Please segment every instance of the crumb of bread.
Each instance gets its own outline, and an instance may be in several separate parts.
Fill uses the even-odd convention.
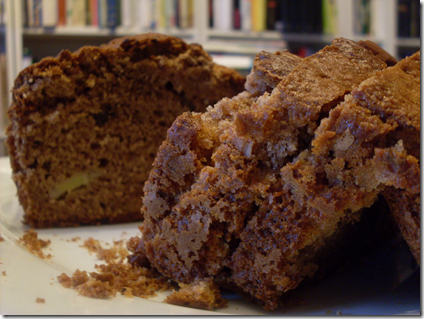
[[[40,303],[44,304],[45,303],[45,299],[43,298],[38,298],[37,296],[36,301],[36,303]]]
[[[223,308],[227,306],[227,300],[221,297],[219,286],[211,280],[197,280],[192,283],[188,284],[179,284],[180,288],[178,291],[175,291],[164,300],[165,303],[201,309],[208,310],[213,310],[216,308]]]
[[[75,242],[81,239],[78,235],[77,237],[72,238],[69,240],[66,241],[70,242]]]
[[[67,274],[63,273],[57,277],[58,282],[64,287],[67,288],[75,288],[87,282],[89,279],[88,273],[85,271],[80,271],[78,268],[73,274],[70,278]]]
[[[91,253],[96,253],[101,247],[100,243],[99,241],[94,239],[91,237],[84,241],[84,242],[82,246],[79,246],[85,248]]]
[[[4,240],[4,239],[1,235],[0,233],[0,242],[3,242]]]
[[[57,279],[60,284],[64,287],[66,288],[70,288],[72,287],[71,278],[67,274],[63,273],[61,275],[57,276]]]
[[[4,276],[8,276],[6,274],[6,271],[2,271],[2,275]]]
[[[45,248],[51,244],[50,240],[46,240],[38,239],[38,233],[32,229],[28,229],[30,230],[24,232],[23,236],[17,241],[22,244],[23,244],[28,251],[42,259],[48,259],[52,257],[52,255],[50,254],[45,255],[41,249]]]
[[[109,249],[104,249],[101,245],[99,241],[90,237],[84,241],[83,247],[87,249],[91,253],[95,253],[97,257],[101,260],[110,261],[115,260],[119,257],[119,262],[121,262],[128,256],[129,252],[124,246],[123,241],[115,241],[113,247]]]
[[[157,291],[167,290],[171,289],[171,285],[170,281],[155,270],[143,267],[135,267],[128,263],[123,262],[128,254],[128,252],[125,248],[122,241],[116,241],[111,249],[103,249],[98,239],[88,238],[82,247],[86,248],[91,252],[96,253],[99,258],[106,261],[107,264],[95,265],[97,272],[88,272],[77,269],[71,277],[64,273],[57,277],[60,284],[66,288],[74,288],[80,295],[88,297],[103,299],[113,297],[118,293],[128,297],[136,297],[147,298],[155,296]]]
[[[91,277],[88,281],[76,287],[75,288],[78,293],[83,296],[102,299],[115,296],[115,295],[117,291],[111,286],[109,282],[104,282],[97,280]]]

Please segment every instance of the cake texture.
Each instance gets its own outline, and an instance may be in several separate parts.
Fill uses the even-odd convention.
[[[177,116],[186,111],[201,112],[224,97],[232,97],[243,90],[245,79],[235,71],[213,63],[211,57],[197,44],[187,44],[178,38],[152,33],[121,38],[99,47],[83,47],[76,52],[63,51],[56,57],[47,58],[23,70],[16,79],[13,90],[13,101],[8,113],[11,124],[7,130],[7,144],[19,199],[25,213],[23,222],[37,228],[125,222],[139,220],[143,185],[147,178],[160,143],[165,139],[167,130]]]
[[[141,228],[142,238],[133,247],[131,261],[147,263],[176,282],[187,284],[200,279],[211,279],[221,286],[238,292],[268,310],[276,309],[281,303],[284,294],[314,275],[329,259],[328,249],[343,232],[365,215],[372,220],[374,202],[385,196],[389,205],[397,208],[413,251],[419,238],[419,219],[413,217],[419,208],[420,174],[419,160],[420,108],[419,54],[388,68],[387,62],[392,60],[378,48],[339,38],[312,56],[300,60],[285,54],[260,54],[246,83],[246,90],[232,98],[225,98],[203,113],[187,112],[176,118],[160,148],[144,188],[143,211],[145,219]],[[407,215],[399,199],[409,203],[410,211]]]

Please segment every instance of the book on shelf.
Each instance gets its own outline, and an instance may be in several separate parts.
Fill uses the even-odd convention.
[[[118,27],[121,23],[121,14],[120,10],[121,10],[120,0],[107,0],[107,6],[106,4],[107,9],[106,18],[106,27],[111,28]]]
[[[240,26],[241,30],[246,31],[251,31],[252,27],[252,26],[251,19],[252,21],[251,14],[252,7],[251,4],[251,0],[240,0]]]
[[[234,0],[233,3],[233,7],[232,22],[232,26],[234,30],[240,30],[241,26],[241,23],[240,0]]]
[[[371,29],[371,1],[369,0],[354,0],[354,33],[357,34],[369,34]]]
[[[308,34],[322,33],[323,29],[323,16],[324,12],[322,7],[326,5],[326,0],[287,0],[278,2],[278,12],[279,28],[282,32],[291,33],[310,33]]]
[[[57,7],[57,26],[62,26],[66,25],[66,1],[64,0],[58,0]],[[26,12],[25,8],[24,7],[24,12]],[[26,19],[28,18],[24,18],[24,22]],[[25,26],[25,21],[24,24]]]
[[[266,29],[269,30],[275,30],[278,18],[278,1],[276,0],[267,0],[266,15]]]
[[[135,11],[137,10],[133,10],[131,3],[134,0],[121,0],[121,26],[125,28],[130,29],[134,27],[135,21]]]
[[[6,24],[7,18],[5,4],[5,0],[0,0],[0,26],[4,26]]]
[[[420,37],[420,25],[421,9],[419,0],[398,0],[397,7],[398,31],[398,37],[407,38],[411,37],[416,38]]]
[[[163,0],[165,1],[164,8],[165,23],[165,27],[169,29],[175,29],[177,26],[178,18],[177,20],[178,1],[174,0]]]
[[[233,12],[234,14],[233,0],[213,0],[213,29],[223,31],[228,31],[233,30]]]
[[[322,30],[323,34],[332,35],[337,33],[337,10],[336,1],[334,0],[322,0]]]
[[[409,37],[415,37],[419,38],[420,36],[421,23],[420,25],[421,18],[421,4],[420,0],[411,0],[411,15],[410,32]]]
[[[265,0],[252,0],[251,12],[252,26],[252,31],[257,32],[265,31],[266,29],[266,25],[267,15],[266,17],[267,1]]]
[[[87,17],[86,4],[85,0],[67,0],[66,3],[67,6],[66,9],[67,16],[66,17],[67,24],[73,26],[83,26],[87,25]]]
[[[189,29],[193,27],[194,19],[193,14],[194,16],[194,0],[178,0],[177,3],[177,15],[178,17],[177,22],[177,26],[182,29]]]

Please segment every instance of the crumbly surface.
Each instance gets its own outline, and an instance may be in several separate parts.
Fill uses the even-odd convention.
[[[227,306],[227,300],[221,297],[219,286],[215,282],[210,279],[205,280],[197,280],[189,284],[179,284],[180,288],[179,290],[175,291],[167,297],[164,301],[165,303],[194,308],[209,310],[213,310],[216,308],[223,308]]]
[[[82,247],[87,249],[91,253],[95,253],[97,258],[101,260],[105,260],[107,262],[114,262],[118,258],[118,263],[122,263],[126,258],[128,254],[128,250],[126,249],[123,241],[116,241],[111,248],[103,248],[100,242],[91,237],[84,241]]]
[[[49,246],[51,242],[49,241],[51,240],[43,240],[38,238],[38,234],[35,230],[31,229],[28,229],[30,230],[24,232],[23,236],[19,239],[19,243],[23,244],[26,249],[33,254],[43,259],[48,259],[52,257],[51,254],[45,254],[43,250],[45,248]]]
[[[105,264],[95,265],[97,272],[92,272],[82,271],[78,269],[70,276],[64,273],[57,277],[62,286],[66,288],[74,288],[80,295],[93,298],[105,299],[114,297],[118,293],[128,297],[135,297],[148,298],[156,295],[156,291],[168,290],[172,288],[169,280],[152,268],[138,267],[134,267],[130,264],[125,262],[128,252],[123,246],[123,242],[114,243],[113,247],[107,249],[102,247],[98,240],[89,237],[84,243],[83,247],[87,248],[90,252],[95,252],[100,260],[105,260]]]
[[[25,212],[24,222],[35,228],[70,226],[134,221],[140,219],[142,189],[159,146],[166,135],[167,130],[177,116],[186,111],[201,111],[225,97],[231,97],[242,91],[245,79],[233,70],[214,64],[211,58],[199,45],[186,43],[178,38],[150,33],[137,36],[121,38],[99,47],[84,47],[76,52],[63,51],[56,58],[46,58],[22,71],[14,82],[13,101],[8,113],[11,123],[7,130],[7,144],[20,202]]]
[[[406,70],[406,61],[390,69],[377,53],[341,37],[314,55],[304,59],[285,76],[271,92],[263,91],[262,95],[245,91],[230,99],[223,99],[204,113],[188,112],[178,117],[168,132],[167,138],[160,148],[148,180],[144,188],[142,238],[132,249],[134,264],[138,261],[137,256],[147,256],[148,262],[160,272],[178,282],[188,284],[196,279],[211,278],[221,286],[235,290],[268,310],[277,309],[285,292],[295,288],[306,278],[312,277],[325,260],[319,260],[340,229],[359,220],[363,209],[371,206],[388,187],[414,194],[419,193],[419,116],[420,110],[419,81]]]

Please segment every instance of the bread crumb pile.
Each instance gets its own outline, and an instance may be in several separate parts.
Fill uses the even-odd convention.
[[[27,230],[29,231],[24,232],[23,237],[19,238],[18,242],[24,245],[24,246],[28,251],[42,259],[49,259],[53,256],[50,254],[45,255],[42,249],[45,248],[51,244],[50,240],[46,240],[38,239],[38,233],[32,229]]]
[[[95,298],[105,298],[114,297],[118,292],[127,297],[135,297],[147,298],[155,296],[157,291],[170,289],[171,285],[168,279],[158,273],[157,271],[143,267],[134,267],[125,262],[128,254],[123,241],[114,242],[113,246],[109,249],[103,248],[99,241],[90,237],[89,239],[85,240],[82,246],[87,249],[90,253],[95,253],[100,260],[106,261],[106,264],[95,265],[97,272],[92,272],[82,271],[78,269],[70,276],[64,273],[57,277],[62,286],[68,288],[74,288],[80,295]]]
[[[119,263],[122,263],[129,254],[128,250],[125,247],[123,241],[115,241],[113,246],[109,249],[103,249],[99,241],[90,237],[83,243],[82,247],[87,249],[91,253],[95,253],[97,257],[101,260],[105,260],[107,262],[112,262],[119,258]]]
[[[188,285],[180,284],[179,288],[169,279],[161,274],[147,263],[144,267],[136,266],[126,262],[129,252],[125,246],[130,246],[136,244],[132,237],[126,244],[123,240],[118,241],[114,241],[111,248],[103,248],[99,240],[89,237],[80,247],[86,248],[88,252],[96,254],[97,258],[106,262],[105,264],[95,265],[97,272],[89,272],[78,269],[70,276],[64,273],[56,278],[62,286],[66,288],[74,288],[78,294],[87,297],[104,299],[113,298],[119,293],[124,296],[130,298],[134,297],[147,298],[155,297],[158,291],[174,290],[163,302],[170,304],[179,305],[200,309],[211,310],[227,306],[227,300],[221,297],[219,287],[212,281],[203,281],[199,280]]]

